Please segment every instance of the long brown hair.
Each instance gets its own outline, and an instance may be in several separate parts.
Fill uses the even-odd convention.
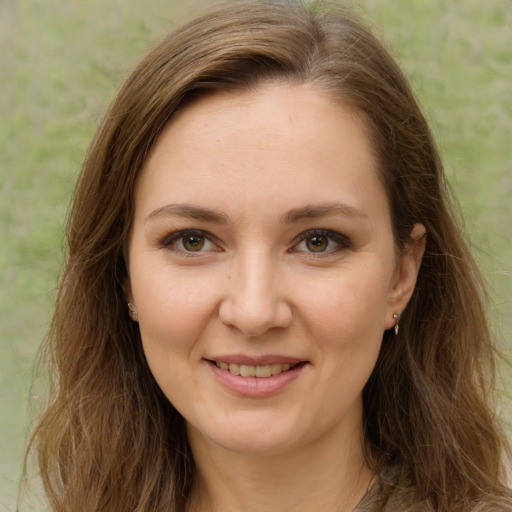
[[[194,476],[194,465],[185,434],[184,421],[160,391],[146,364],[137,325],[129,320],[122,283],[126,275],[124,250],[132,222],[134,183],[149,151],[172,116],[196,97],[211,91],[249,88],[273,80],[312,84],[357,109],[365,120],[389,199],[397,248],[405,246],[414,223],[423,223],[427,230],[426,251],[414,294],[401,320],[399,337],[385,333],[380,357],[364,392],[364,423],[368,464],[377,472],[388,466],[401,468],[400,484],[413,502],[427,500],[436,511],[456,512],[494,505],[500,510],[512,509],[512,497],[505,484],[504,455],[508,453],[506,440],[492,409],[492,396],[495,354],[486,321],[484,287],[454,215],[440,159],[427,124],[400,69],[374,36],[345,9],[319,2],[253,0],[230,2],[187,24],[156,46],[131,74],[108,111],[92,143],[79,180],[68,227],[68,253],[47,346],[55,378],[50,404],[40,419],[33,436],[42,477],[51,505],[55,511],[180,511],[185,508]],[[396,483],[382,481],[383,492],[397,492]]]

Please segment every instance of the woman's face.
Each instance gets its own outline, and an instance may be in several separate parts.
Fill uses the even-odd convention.
[[[362,390],[376,362],[384,331],[394,325],[393,313],[402,312],[412,292],[421,256],[416,250],[401,258],[394,245],[388,203],[363,126],[356,114],[308,86],[267,84],[252,92],[215,94],[201,99],[176,116],[163,133],[148,158],[136,187],[135,214],[129,245],[128,298],[136,309],[144,350],[153,375],[167,397],[186,420],[192,442],[212,443],[229,450],[254,453],[279,453],[322,440],[341,442],[362,429]]]

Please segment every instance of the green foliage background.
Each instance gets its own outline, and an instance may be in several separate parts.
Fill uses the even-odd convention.
[[[43,402],[44,390],[39,382],[30,390],[36,351],[47,330],[58,274],[63,259],[64,223],[77,174],[92,133],[115,90],[140,55],[170,28],[192,13],[201,12],[201,2],[162,0],[0,0],[0,392],[0,510],[14,510],[27,427],[34,410]],[[504,351],[510,353],[512,330],[512,32],[512,2],[508,0],[362,0],[354,2],[396,55],[409,76],[436,134],[445,159],[447,174],[460,200],[469,239],[491,288],[491,317]]]

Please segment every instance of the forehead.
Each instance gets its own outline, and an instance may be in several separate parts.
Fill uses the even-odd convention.
[[[177,114],[162,133],[144,165],[136,190],[136,207],[147,209],[157,203],[202,201],[208,203],[207,207],[229,207],[234,205],[233,197],[243,198],[247,207],[255,202],[271,203],[277,201],[290,208],[302,206],[293,202],[338,202],[351,194],[361,203],[376,199],[375,194],[385,195],[379,180],[377,166],[362,117],[352,108],[334,100],[327,94],[306,85],[266,84],[250,91],[213,93],[199,99]]]
[[[298,144],[302,138],[308,135],[316,136],[311,129],[311,121],[322,123],[326,132],[336,123],[340,128],[348,118],[353,123],[358,132],[366,132],[365,114],[326,91],[313,84],[297,84],[284,82],[264,82],[248,90],[216,91],[207,93],[194,99],[183,108],[177,111],[158,140],[149,158],[161,149],[161,142],[167,138],[167,143],[173,138],[180,138],[180,142],[194,143],[195,136],[211,135],[210,129],[214,129],[217,136],[229,135],[234,145],[250,132],[251,137],[256,141],[259,135],[265,136],[269,134],[282,135],[287,132],[290,136],[289,142]],[[319,124],[315,127],[318,132]]]

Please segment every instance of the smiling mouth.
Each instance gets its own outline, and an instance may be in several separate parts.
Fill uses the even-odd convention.
[[[271,377],[291,370],[301,365],[306,364],[303,362],[292,364],[288,363],[280,364],[273,364],[257,366],[242,364],[213,361],[212,362],[220,369],[227,371],[236,376],[248,377],[265,378]]]

